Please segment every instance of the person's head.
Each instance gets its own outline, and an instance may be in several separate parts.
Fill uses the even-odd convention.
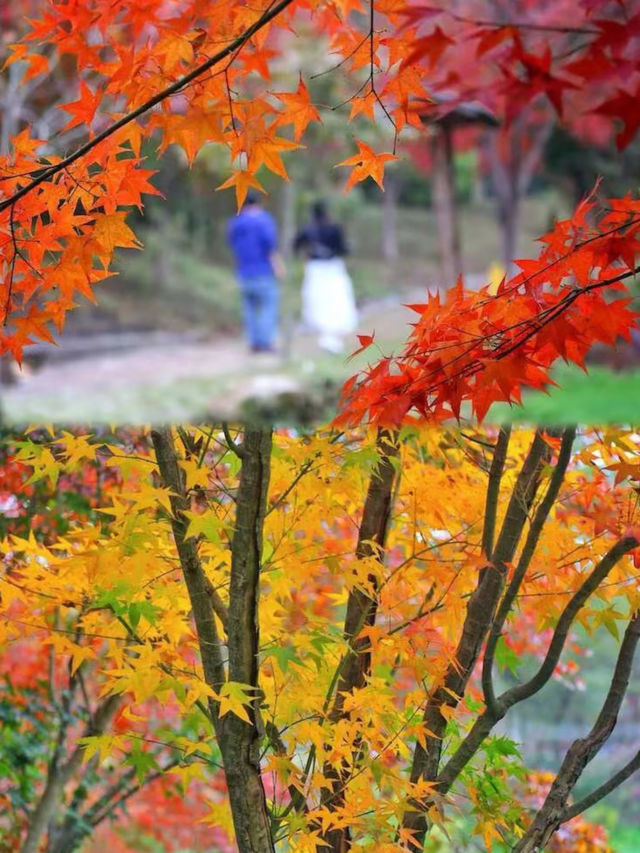
[[[324,222],[328,220],[328,211],[326,201],[319,199],[314,202],[311,208],[312,217],[314,221],[319,222]]]
[[[259,206],[261,202],[261,198],[259,193],[253,189],[249,189],[247,193],[243,207],[245,207],[248,209],[254,208]]]

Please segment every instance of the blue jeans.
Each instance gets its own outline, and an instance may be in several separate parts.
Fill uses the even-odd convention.
[[[279,297],[277,281],[274,276],[268,275],[253,277],[241,277],[240,282],[243,304],[245,327],[250,346],[257,349],[273,348],[277,331]]]

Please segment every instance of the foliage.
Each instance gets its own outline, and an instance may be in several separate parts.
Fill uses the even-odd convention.
[[[232,173],[220,187],[235,186],[240,204],[249,187],[258,187],[261,168],[286,178],[282,154],[299,147],[306,127],[321,117],[301,76],[295,92],[265,91],[272,61],[290,40],[289,31],[302,21],[327,36],[329,50],[337,54],[341,72],[363,82],[350,100],[352,116],[385,117],[396,133],[421,126],[420,114],[432,83],[438,91],[438,70],[449,54],[465,56],[449,83],[466,84],[463,96],[492,101],[510,126],[525,107],[543,102],[563,116],[566,99],[574,113],[592,111],[609,130],[629,119],[617,137],[619,148],[629,143],[636,128],[628,110],[631,97],[618,89],[634,72],[636,30],[619,22],[627,11],[624,3],[612,11],[603,0],[585,6],[583,26],[561,20],[568,8],[555,3],[539,17],[538,6],[525,10],[531,21],[486,21],[481,3],[464,17],[445,8],[373,3],[367,16],[361,3],[310,4],[305,0],[285,0],[273,7],[233,7],[224,15],[193,0],[172,15],[160,2],[111,5],[96,0],[88,5],[54,3],[48,13],[32,22],[31,33],[15,46],[7,64],[24,60],[36,75],[49,65],[44,47],[75,56],[82,69],[79,97],[62,107],[71,117],[64,130],[84,129],[87,143],[65,159],[43,149],[26,128],[14,139],[12,154],[4,158],[2,256],[5,286],[5,326],[0,346],[20,360],[23,348],[33,339],[51,340],[51,323],[59,333],[77,294],[92,298],[92,287],[107,275],[115,247],[138,247],[137,237],[125,221],[130,210],[142,206],[142,197],[156,192],[142,163],[141,144],[154,133],[161,152],[177,142],[191,162],[204,145],[213,142],[229,150]],[[543,383],[547,364],[533,371],[528,357],[507,359],[490,341],[511,338],[502,307],[506,291],[521,322],[544,323],[549,334],[564,337],[565,309],[584,314],[601,304],[595,290],[623,281],[609,272],[633,268],[633,202],[617,202],[617,242],[603,232],[603,256],[581,257],[551,281],[559,289],[569,275],[577,275],[576,290],[531,312],[539,297],[530,290],[546,286],[549,249],[491,303],[482,322],[495,324],[490,333],[482,329],[483,357],[471,359],[472,372],[489,375],[476,409],[481,415],[496,396],[510,400],[521,384]],[[341,162],[352,167],[345,185],[373,177],[381,184],[385,163],[396,156],[357,138],[357,152]],[[593,337],[610,339],[627,330],[631,320],[618,304],[618,322]],[[556,232],[555,252],[570,256],[581,245]],[[461,388],[453,388],[452,408],[437,398],[434,409],[457,412]],[[441,117],[457,104],[462,92],[433,109]],[[449,385],[447,371],[430,364],[438,384]],[[469,298],[461,296],[453,310],[465,317]],[[571,226],[581,231],[585,208],[578,208]],[[576,35],[583,37],[576,50],[566,51],[566,40]],[[482,69],[484,74],[468,75],[469,63]],[[613,218],[604,216],[597,227],[608,228]],[[544,49],[541,40],[544,33],[555,34]],[[471,318],[467,334],[478,333]]]
[[[132,819],[142,820],[154,797],[170,796],[172,779],[197,784],[191,795],[209,825],[230,836],[242,826],[233,797],[234,767],[221,726],[235,725],[259,738],[261,779],[274,840],[312,851],[338,831],[367,850],[406,850],[412,808],[428,809],[429,821],[454,834],[460,808],[487,848],[504,838],[514,847],[527,828],[522,760],[514,743],[494,734],[486,662],[512,669],[519,684],[528,684],[529,659],[549,677],[575,678],[576,665],[550,650],[567,642],[567,607],[579,601],[571,619],[593,631],[626,625],[637,607],[637,493],[640,466],[637,434],[616,430],[582,433],[570,455],[571,434],[490,431],[405,431],[397,448],[364,433],[277,434],[268,455],[271,471],[261,536],[258,669],[241,680],[210,662],[211,648],[201,642],[207,624],[190,584],[201,575],[215,626],[215,641],[233,666],[237,575],[247,552],[238,550],[239,520],[255,494],[246,483],[250,437],[204,427],[148,433],[92,436],[40,432],[23,441],[7,441],[7,465],[25,470],[4,548],[6,555],[0,582],[2,647],[14,657],[37,653],[33,676],[21,665],[26,689],[8,694],[6,716],[35,689],[49,716],[67,701],[64,748],[84,755],[60,797],[60,817],[91,812],[117,769],[146,789],[130,795]],[[32,505],[32,486],[54,495],[63,479],[79,484],[94,467],[112,474],[97,511],[85,509],[62,530],[39,539],[19,527]],[[489,547],[506,582],[497,624],[503,638],[482,657],[465,658],[459,635],[485,574]],[[59,766],[36,728],[36,755],[25,775],[10,775],[8,796],[30,798],[30,822],[17,810],[4,832],[23,838]],[[436,707],[445,726],[440,776],[411,779],[421,755],[439,739],[433,701],[445,689]],[[533,457],[538,460],[530,523],[513,515]],[[371,536],[373,494],[394,496],[388,528]],[[114,701],[118,714],[96,731],[82,731],[89,708],[95,721],[103,704]],[[364,667],[361,681],[345,682],[354,659]],[[358,600],[361,608],[355,629],[342,627]],[[224,765],[228,801],[222,803],[218,761]],[[452,689],[463,660],[470,681]],[[515,535],[513,555],[507,559],[499,543]],[[183,473],[180,480],[167,481],[170,475],[172,457]],[[166,842],[185,824],[175,815]],[[579,597],[597,575],[593,599]],[[470,749],[477,726],[485,726],[482,739]],[[165,766],[168,787],[154,780]],[[47,848],[56,852],[54,821]],[[495,460],[506,452],[499,480]],[[494,608],[485,606],[488,630]],[[241,641],[251,641],[250,622]],[[450,783],[451,766],[462,760]]]
[[[383,360],[346,384],[339,422],[345,428],[301,436],[256,426],[160,428],[122,436],[57,434],[53,429],[8,443],[8,477],[30,473],[8,504],[12,519],[2,551],[0,646],[8,657],[36,652],[36,672],[26,687],[57,721],[54,743],[28,724],[18,739],[32,746],[37,767],[21,774],[14,747],[18,717],[6,708],[10,789],[1,796],[32,807],[2,814],[2,833],[24,853],[68,853],[144,788],[165,797],[168,784],[198,783],[197,802],[206,805],[204,820],[245,853],[274,853],[277,844],[305,851],[422,851],[437,826],[447,835],[452,804],[463,810],[484,848],[503,842],[516,853],[544,849],[564,832],[583,833],[580,815],[640,768],[640,752],[592,792],[571,803],[577,782],[615,729],[640,635],[637,571],[640,564],[638,435],[631,431],[582,432],[576,442],[575,430],[415,430],[416,422],[438,424],[461,418],[465,405],[479,421],[495,401],[518,401],[523,387],[546,387],[558,358],[581,364],[592,344],[629,336],[634,320],[624,284],[637,273],[638,203],[631,195],[598,203],[594,193],[544,235],[538,259],[518,262],[521,272],[491,291],[457,287],[416,307],[418,319],[403,354]],[[570,4],[543,4],[544,16],[519,21],[485,20],[482,3],[463,17],[449,7],[390,2],[284,0],[246,5],[225,0],[53,2],[9,55],[7,66],[26,62],[28,77],[46,73],[50,54],[71,56],[80,71],[78,97],[62,106],[85,143],[63,156],[22,129],[1,161],[0,252],[5,296],[0,350],[20,359],[25,346],[62,330],[67,312],[109,274],[115,249],[139,247],[129,213],[157,190],[144,163],[143,142],[181,146],[189,163],[210,142],[226,150],[230,167],[218,189],[234,188],[239,206],[266,170],[286,179],[284,156],[300,147],[307,126],[321,117],[302,75],[293,91],[273,88],[271,69],[301,23],[322,35],[353,87],[350,116],[386,119],[394,134],[422,126],[421,112],[444,118],[456,101],[429,98],[450,53],[461,53],[456,96],[492,102],[509,128],[530,108],[597,115],[622,149],[637,132],[638,14],[632,3],[589,0],[566,22]],[[571,744],[549,789],[528,815],[519,785],[527,776],[517,746],[495,730],[512,709],[575,669],[563,656],[575,624],[621,637],[610,685],[591,730]],[[347,188],[372,179],[382,187],[385,168],[398,154],[359,137],[339,163]],[[39,537],[32,512],[55,511],[79,480],[82,499]],[[503,667],[516,682],[500,693],[495,671]],[[380,425],[377,434],[349,430],[364,419]],[[373,345],[374,335],[361,335],[362,351]]]

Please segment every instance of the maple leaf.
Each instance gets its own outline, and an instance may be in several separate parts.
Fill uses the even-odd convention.
[[[361,346],[349,355],[348,360],[350,360],[365,350],[374,343],[375,331],[370,335],[357,335],[360,345]]]
[[[82,79],[80,82],[80,97],[75,101],[67,103],[61,105],[61,108],[73,116],[62,129],[63,132],[80,125],[90,126],[93,121],[97,110],[102,100],[103,93],[99,90],[94,93]]]
[[[216,188],[217,191],[225,189],[234,186],[236,191],[237,206],[239,212],[246,198],[249,188],[254,188],[261,192],[266,192],[255,176],[249,170],[239,170],[231,174],[233,175]]]
[[[630,144],[640,126],[640,84],[633,94],[623,89],[618,89],[616,95],[596,107],[595,112],[618,119],[624,123],[624,128],[617,134],[616,143],[618,150],[622,150]]]
[[[116,247],[129,248],[140,248],[140,244],[131,228],[124,222],[127,214],[124,210],[111,214],[106,214],[96,218],[93,233],[93,238],[100,247],[106,254],[110,255]]]
[[[446,49],[451,45],[455,44],[455,40],[446,34],[438,24],[432,33],[417,39],[414,44],[413,49],[403,61],[401,67],[411,65],[427,57],[431,65],[434,67]]]
[[[345,188],[346,192],[358,182],[370,177],[383,189],[383,178],[385,163],[397,159],[396,155],[389,153],[376,153],[370,146],[359,140],[355,140],[360,152],[336,165],[339,166],[354,166]]]
[[[298,87],[294,93],[275,93],[276,97],[285,105],[285,109],[276,119],[275,126],[285,126],[293,123],[294,131],[294,140],[298,143],[310,122],[315,121],[321,121],[320,115],[311,101],[307,87],[300,76]]]
[[[217,697],[219,702],[219,716],[221,717],[228,713],[234,714],[247,723],[252,723],[246,708],[251,706],[253,699],[251,694],[255,692],[256,688],[251,685],[229,681],[223,684]]]

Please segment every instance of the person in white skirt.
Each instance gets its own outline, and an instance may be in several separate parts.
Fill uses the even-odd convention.
[[[352,284],[344,262],[347,249],[342,227],[330,219],[324,202],[318,200],[312,207],[310,222],[295,236],[294,253],[304,252],[306,259],[302,291],[302,318],[305,325],[318,334],[319,347],[338,354],[343,351],[345,335],[355,332],[357,325],[357,313]]]

